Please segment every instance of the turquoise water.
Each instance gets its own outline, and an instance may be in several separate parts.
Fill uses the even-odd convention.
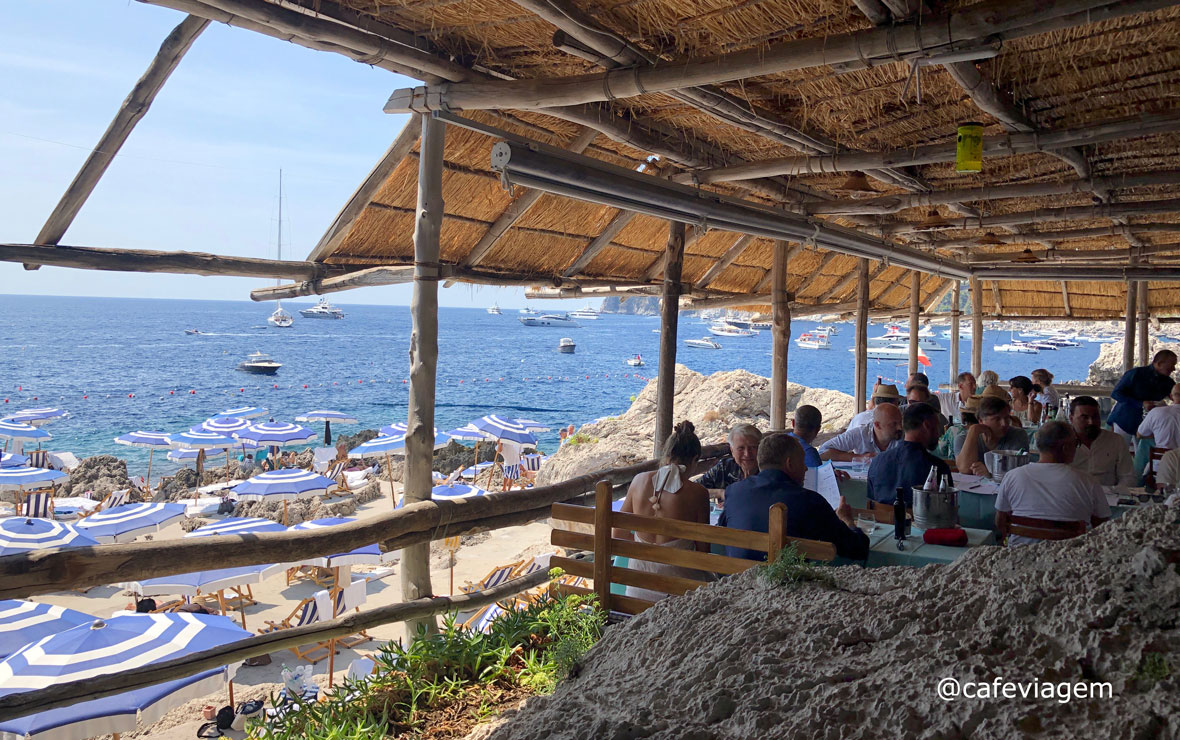
[[[108,453],[128,458],[137,474],[146,466],[147,452],[114,444],[112,438],[129,430],[181,431],[230,406],[265,406],[276,420],[289,421],[302,412],[324,407],[358,416],[360,425],[334,427],[335,433],[378,426],[406,418],[410,316],[408,307],[350,305],[339,297],[348,318],[341,321],[305,320],[294,310],[311,304],[285,304],[297,317],[292,329],[269,329],[264,321],[274,307],[250,302],[0,296],[0,414],[29,406],[60,406],[72,415],[47,427],[55,438],[46,446],[84,456]],[[622,412],[656,370],[659,336],[657,318],[608,315],[574,329],[530,328],[521,325],[513,308],[496,317],[481,309],[441,308],[436,423],[444,431],[488,413],[534,418],[557,427]],[[841,324],[831,350],[804,350],[791,345],[790,381],[852,393],[852,324]],[[1008,333],[986,332],[984,365],[1005,377],[1047,366],[1061,379],[1084,378],[1101,345],[1030,355],[992,353],[991,345],[1009,340]],[[678,362],[705,374],[737,368],[769,376],[771,339],[767,332],[751,338],[717,338],[724,348],[716,351],[678,347]],[[237,372],[234,367],[253,350],[268,353],[284,365],[274,378]],[[869,377],[904,378],[904,363],[870,361]],[[944,383],[949,371],[949,352],[930,352],[932,380]],[[695,317],[683,316],[679,328],[680,339],[705,336],[708,328]],[[555,346],[564,335],[578,343],[575,355],[558,354]],[[815,322],[797,320],[792,327],[793,337],[815,327]],[[630,369],[623,361],[639,352],[649,365]],[[556,432],[541,435],[542,449],[556,447]],[[962,342],[962,366],[969,364],[969,341]],[[209,335],[185,336],[186,328],[197,328]],[[868,335],[882,334],[884,327],[874,325]],[[170,470],[156,461],[152,473]]]

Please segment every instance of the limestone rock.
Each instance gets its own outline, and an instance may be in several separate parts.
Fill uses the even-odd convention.
[[[308,520],[330,517],[346,517],[354,515],[358,506],[378,498],[381,494],[381,487],[378,481],[372,479],[367,485],[352,492],[328,498],[316,497],[287,502],[287,523],[292,526]],[[283,503],[279,501],[244,501],[237,504],[232,515],[236,517],[256,517],[267,518],[277,522],[283,522]]]
[[[1118,382],[1123,374],[1123,350],[1124,342],[1120,340],[1112,343],[1103,344],[1101,348],[1097,359],[1090,365],[1089,374],[1083,383],[1094,385],[1112,385]],[[1169,349],[1180,354],[1180,345],[1173,342],[1162,342],[1153,338],[1150,344],[1149,355],[1153,356],[1158,350]],[[1180,381],[1180,371],[1173,375],[1174,379]]]
[[[764,430],[769,428],[770,380],[741,369],[706,376],[677,364],[674,388],[674,421],[691,420],[703,444],[723,443],[731,428],[740,423],[751,423]],[[554,483],[599,469],[633,464],[651,458],[653,451],[652,435],[656,408],[656,380],[651,380],[624,414],[583,425],[572,439],[548,459],[538,477],[538,486]],[[854,399],[846,393],[790,383],[788,387],[788,415],[800,405],[810,404],[817,407],[823,415],[823,430],[830,431],[845,427],[853,414]]]
[[[126,461],[110,455],[101,455],[83,459],[75,469],[69,473],[69,478],[57,488],[61,496],[79,496],[91,490],[98,499],[113,491],[127,489],[132,485],[128,475]]]

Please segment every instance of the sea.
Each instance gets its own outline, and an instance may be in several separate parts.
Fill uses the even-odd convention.
[[[333,425],[334,435],[407,420],[410,322],[409,307],[338,304],[346,313],[345,320],[305,320],[296,311],[312,304],[288,302],[285,307],[296,316],[293,328],[278,329],[265,324],[274,305],[253,302],[0,295],[0,416],[27,407],[59,406],[71,414],[45,427],[55,436],[45,446],[82,457],[110,453],[127,460],[133,475],[147,470],[147,450],[114,444],[113,437],[133,430],[180,432],[225,409],[247,405],[267,408],[267,416],[284,422],[313,409],[336,409],[358,417],[358,425]],[[558,428],[624,412],[657,369],[659,317],[608,314],[564,329],[522,326],[516,307],[494,316],[481,308],[441,308],[439,314],[436,426],[445,432],[487,414],[536,419],[554,430],[538,435],[540,450],[556,449]],[[707,322],[693,315],[680,316],[677,362],[705,374],[740,368],[769,376],[772,340],[768,331],[749,338],[716,337],[720,351],[685,347],[683,339],[709,336]],[[837,323],[830,350],[789,349],[789,381],[853,393],[853,324]],[[986,331],[982,364],[1005,378],[1047,366],[1059,381],[1085,378],[1101,344],[1032,355],[993,352],[992,347],[1010,340],[1009,332]],[[284,364],[276,376],[256,376],[236,370],[238,363],[257,350]],[[869,360],[869,387],[879,378],[903,386],[906,362]],[[949,351],[927,351],[932,364],[924,370],[936,384],[949,380]],[[153,474],[173,472],[178,464],[154,456]],[[567,336],[577,343],[574,355],[557,352],[558,341]],[[792,338],[816,327],[818,322],[793,321]],[[970,340],[963,339],[960,354],[962,368],[970,366]],[[624,361],[640,354],[647,365],[635,369]],[[873,324],[868,336],[884,334],[885,324]],[[936,342],[947,348],[950,343],[936,326]],[[185,329],[200,329],[200,335],[185,335]]]

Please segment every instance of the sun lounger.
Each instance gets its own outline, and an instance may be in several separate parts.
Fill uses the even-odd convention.
[[[336,449],[332,447],[318,447],[313,449],[312,471],[322,473],[329,468],[338,453]]]
[[[343,588],[333,590],[333,617],[341,617],[350,610],[360,611],[360,606],[365,603],[367,596],[367,580],[361,579],[355,581]],[[362,630],[355,634],[336,639],[336,643],[348,648],[352,648],[374,639],[363,630]]]
[[[371,473],[368,468],[360,470],[348,470],[344,471],[342,488],[350,492],[366,485]]]
[[[100,501],[96,508],[84,515],[85,516],[102,511],[108,510],[127,503],[130,495],[130,488],[113,491]]]
[[[493,603],[482,608],[461,625],[466,629],[473,631],[485,633],[489,631],[492,623],[495,619],[508,611],[498,603]]]
[[[54,502],[51,491],[37,491],[26,494],[23,500],[20,512],[20,516],[48,519],[53,519]]]
[[[76,455],[70,452],[49,452],[50,463],[55,469],[69,472],[79,466],[80,462]]]
[[[331,603],[327,590],[318,592],[298,603],[289,616],[278,622],[266,620],[267,627],[259,630],[259,634],[267,634],[310,624],[322,620],[322,615],[331,613]],[[328,657],[332,653],[328,642],[318,642],[308,646],[295,646],[290,648],[297,658],[308,661],[314,664]]]

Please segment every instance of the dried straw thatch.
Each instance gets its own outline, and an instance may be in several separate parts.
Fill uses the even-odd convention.
[[[895,151],[953,142],[958,123],[982,121],[986,135],[1077,128],[1138,115],[1180,111],[1180,8],[1167,7],[1004,41],[995,57],[967,64],[982,78],[975,91],[966,90],[946,66],[923,66],[917,74],[903,61],[856,69],[823,66],[741,79],[715,86],[762,116],[812,137],[828,150]],[[475,74],[512,78],[554,78],[599,72],[601,68],[554,45],[554,25],[531,11],[540,3],[575,9],[600,30],[616,34],[651,60],[683,61],[872,28],[873,23],[847,0],[444,0],[291,0],[284,6],[381,35],[383,29],[411,33],[420,49],[448,58]],[[1137,264],[1175,266],[1180,260],[1180,214],[1171,211],[1117,218],[1085,213],[1047,222],[1035,214],[1050,208],[1180,198],[1180,174],[1161,184],[970,201],[935,206],[942,218],[960,220],[955,228],[919,233],[903,228],[925,220],[931,206],[906,208],[886,215],[816,216],[872,233],[879,228],[899,242],[965,261],[1032,248],[1050,264],[1079,265],[1075,251],[1096,251],[1103,265],[1126,263],[1131,246],[1153,248]],[[1088,144],[1059,156],[1045,152],[987,158],[982,173],[958,174],[952,162],[897,168],[870,181],[877,195],[1070,182],[1087,173],[1097,178],[1180,171],[1180,149],[1174,132]],[[543,282],[564,275],[619,212],[611,208],[545,194],[515,222],[479,261],[480,270]],[[711,167],[801,155],[781,138],[746,130],[670,93],[651,93],[604,103],[624,125],[674,131],[684,150]],[[523,193],[506,191],[488,166],[493,136],[452,126],[447,135],[443,192],[446,207],[441,248],[443,261],[462,265],[489,228]],[[418,154],[411,150],[327,252],[314,258],[338,263],[403,264],[411,261]],[[982,300],[986,313],[1107,318],[1125,315],[1124,282],[984,281]],[[635,216],[575,276],[633,284],[658,282],[668,225],[648,216]],[[801,303],[837,303],[853,299],[855,257],[792,245],[788,291]],[[540,111],[463,112],[464,117],[553,145],[567,147],[584,129]],[[756,238],[720,274],[710,275],[709,291],[766,294],[774,244]],[[683,280],[698,285],[740,235],[711,230],[687,246]],[[777,178],[794,191],[785,207],[799,211],[803,199],[847,199],[874,196],[840,191],[844,173]],[[870,295],[874,308],[899,308],[909,305],[909,274],[898,266],[874,265]],[[645,163],[649,153],[599,134],[584,154],[634,169]],[[1149,304],[1154,315],[1180,312],[1180,292],[1165,283],[1149,284]],[[1033,213],[1029,223],[992,227],[961,220],[971,213],[986,217]],[[1005,121],[981,110],[975,99],[988,90],[1009,108]],[[714,188],[771,204],[766,191],[738,181]],[[922,279],[922,303],[929,303],[950,285],[943,277],[927,276]],[[665,157],[647,169],[670,177],[686,167]],[[1080,229],[1129,225],[1127,233],[1070,234]],[[857,4],[879,8],[878,22],[906,22],[869,0]],[[937,6],[938,13],[952,13],[975,5],[959,1]],[[1068,232],[1037,242],[1036,233]]]

